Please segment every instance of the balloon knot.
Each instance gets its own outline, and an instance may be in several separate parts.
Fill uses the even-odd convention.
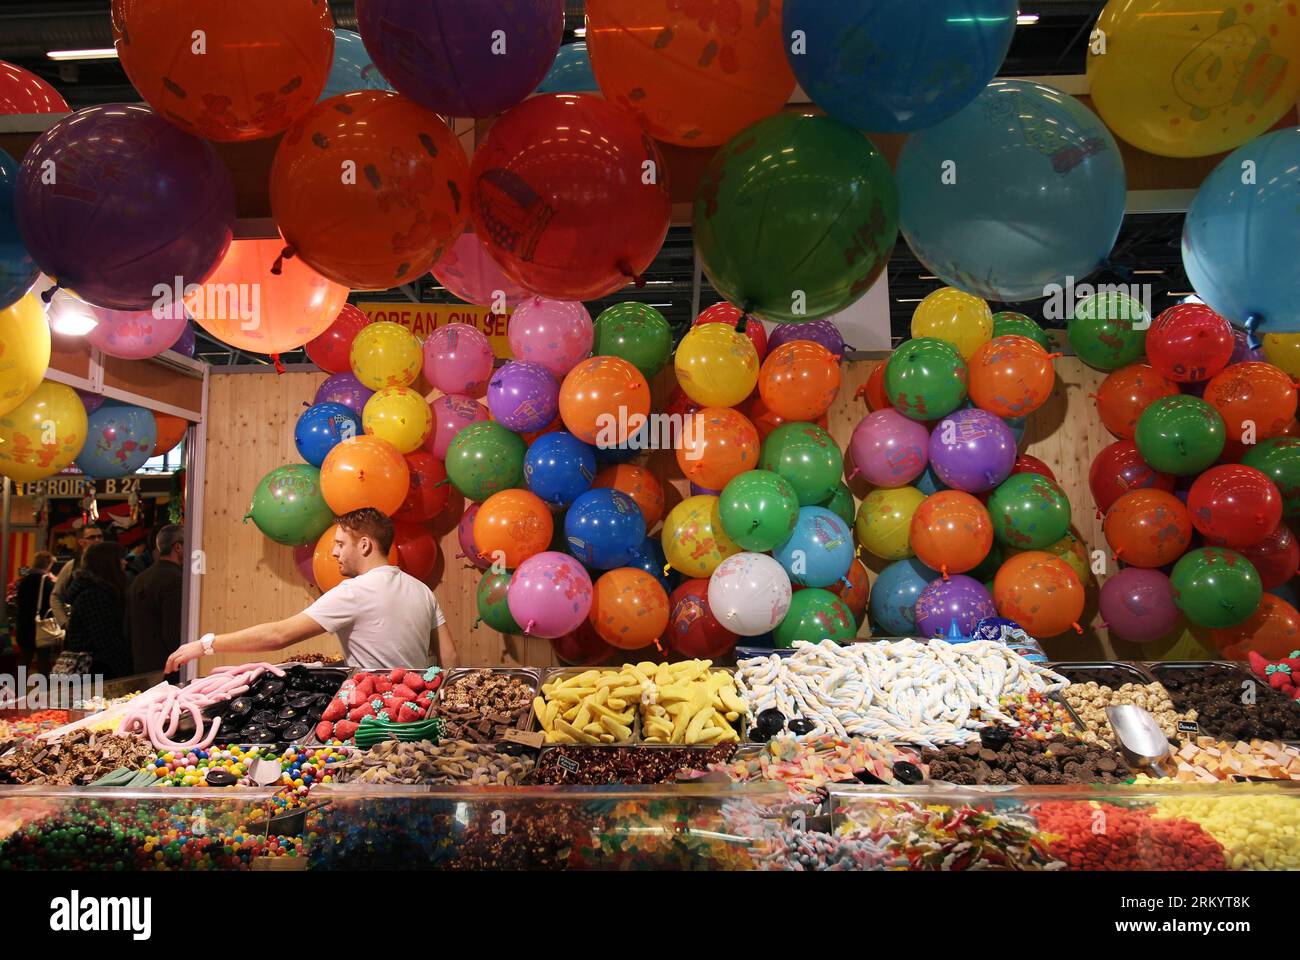
[[[663,575],[668,576],[672,569],[671,564],[665,564],[663,568]]]
[[[1084,631],[1082,627],[1076,622],[1071,625],[1077,634],[1082,635]]]
[[[1256,335],[1256,331],[1264,323],[1264,317],[1258,313],[1252,313],[1247,316],[1244,325],[1244,329],[1247,335],[1247,345],[1249,349],[1258,349],[1262,343]]]
[[[855,464],[854,468],[849,475],[847,479],[851,481],[860,474],[860,470]]]
[[[859,386],[853,395],[854,399],[861,399],[865,398],[867,392],[865,383],[864,385]]]
[[[284,260],[291,259],[295,254],[295,249],[291,246],[285,246],[277,257],[272,266],[270,271],[273,276],[280,276],[282,273]]]
[[[270,356],[278,376],[279,375],[283,375],[286,371],[284,364],[283,364],[279,353],[272,353]]]
[[[659,638],[655,638],[654,644],[659,653],[663,656],[667,656],[668,652],[662,644]]]
[[[1061,352],[1054,352],[1048,354],[1048,359],[1051,360],[1062,358],[1065,355]]]
[[[530,619],[527,623],[524,630],[524,635],[529,637],[536,620]]]
[[[42,292],[41,297],[42,301],[46,304],[50,303],[56,293],[61,287],[56,283],[48,289]]]
[[[941,566],[940,571],[942,578],[945,582],[949,581],[950,579],[947,566],[945,564]]]

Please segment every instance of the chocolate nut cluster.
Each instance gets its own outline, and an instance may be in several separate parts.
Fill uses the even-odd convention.
[[[1096,743],[1084,743],[1075,738],[1058,737],[1044,741],[1016,738],[996,747],[977,742],[923,751],[922,762],[928,765],[930,779],[965,785],[1042,785],[1116,783],[1126,780],[1130,774],[1121,755]]]

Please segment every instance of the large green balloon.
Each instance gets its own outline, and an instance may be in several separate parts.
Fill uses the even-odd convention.
[[[513,575],[508,572],[495,572],[488,570],[483,575],[477,590],[477,608],[479,618],[491,628],[506,634],[522,634],[522,630],[510,612],[507,602],[507,590]]]
[[[1071,507],[1067,496],[1058,484],[1039,474],[1023,473],[1010,476],[992,492],[988,502],[988,508],[997,541],[1006,546],[1024,550],[1037,550],[1044,549],[1062,538],[1069,530],[1071,519]]]
[[[1202,399],[1188,395],[1175,395],[1159,398],[1142,412],[1137,422],[1135,441],[1142,458],[1156,471],[1181,476],[1197,475],[1213,464],[1223,452],[1226,438],[1224,423],[1219,413]]]
[[[889,261],[898,235],[898,197],[889,163],[859,131],[827,117],[782,112],[748,127],[715,154],[699,185],[694,204],[693,233],[702,266],[718,293],[743,309],[775,321],[805,322],[839,312],[863,296]]]
[[[911,419],[919,421],[937,420],[959,408],[967,395],[968,369],[960,354],[954,346],[940,339],[923,337],[904,342],[893,352],[886,365],[884,380],[887,397],[898,412]]]
[[[1274,482],[1283,497],[1283,516],[1289,519],[1300,517],[1300,438],[1286,437],[1276,437],[1261,441],[1248,449],[1241,459],[1241,464],[1260,470]]]
[[[1112,371],[1135,362],[1144,355],[1146,330],[1150,325],[1150,318],[1144,305],[1120,291],[1090,295],[1078,304],[1067,328],[1067,337],[1076,354],[1088,365],[1101,370]]]
[[[595,322],[592,355],[597,356],[607,355],[619,357],[633,364],[648,379],[652,378],[664,367],[672,350],[673,340],[671,327],[661,313],[649,305],[633,302],[626,302],[610,307],[601,313]]]
[[[801,506],[817,505],[833,495],[842,475],[843,461],[842,452],[827,432],[816,425],[804,422],[786,423],[771,432],[762,444],[759,466],[761,470],[775,472],[788,481],[793,488]]]
[[[1055,346],[1051,338],[1040,325],[1024,314],[1013,311],[1004,311],[993,314],[993,325],[992,338],[1011,335],[1022,336],[1033,340],[1050,352],[1055,351]]]
[[[1262,598],[1261,580],[1253,565],[1240,554],[1228,549],[1216,548],[1201,548],[1185,554],[1175,565],[1171,575],[1174,602],[1192,624],[1209,628],[1228,628],[1242,623],[1254,613]]]
[[[495,421],[481,421],[463,428],[453,439],[448,448],[445,465],[448,476],[454,487],[468,499],[481,502],[496,492],[524,485],[524,459],[527,446],[522,438]]]
[[[258,484],[245,520],[251,518],[262,533],[277,543],[293,546],[313,545],[334,521],[334,514],[321,495],[319,468],[305,464],[290,464],[271,470]]]
[[[853,526],[856,516],[856,506],[853,494],[848,485],[842,482],[837,487],[834,494],[820,505],[842,518],[849,527]]]
[[[742,549],[757,552],[770,551],[790,538],[798,520],[799,501],[792,484],[778,474],[767,470],[751,470],[738,475],[728,482],[721,493],[719,508],[723,529]]]
[[[817,643],[830,638],[838,643],[850,641],[856,634],[856,624],[852,613],[844,602],[830,591],[819,588],[806,588],[793,593],[788,613],[773,633],[774,646],[779,649],[791,648],[797,640]]]

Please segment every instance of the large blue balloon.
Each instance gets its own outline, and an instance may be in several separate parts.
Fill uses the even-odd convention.
[[[596,472],[596,458],[593,448],[566,431],[557,431],[539,436],[528,449],[524,464],[524,476],[529,489],[551,507],[566,508],[578,497],[590,489]]]
[[[88,416],[86,440],[75,462],[82,473],[91,478],[117,478],[134,474],[154,455],[157,431],[155,418],[150,410],[138,406],[107,401]]]
[[[536,92],[541,93],[571,93],[598,92],[599,88],[591,66],[587,45],[585,41],[578,41],[560,47],[555,60]]]
[[[1204,302],[1235,325],[1259,333],[1300,333],[1300,215],[1300,128],[1288,128],[1264,135],[1235,150],[1212,171],[1198,190],[1185,219],[1182,243],[1183,263],[1192,286]]]
[[[907,132],[931,127],[969,104],[999,72],[1016,28],[1017,0],[927,0],[918,3],[895,0],[862,0],[856,3],[831,0],[785,0],[782,13],[788,60],[807,95],[832,117],[864,130],[880,132]],[[797,44],[795,31],[802,31],[803,44]]]
[[[634,500],[622,492],[600,487],[581,494],[570,507],[565,517],[564,530],[570,553],[585,565],[600,570],[608,570],[632,565],[637,558],[646,533],[644,515]]]
[[[326,402],[308,407],[298,419],[294,434],[295,444],[304,461],[319,468],[329,452],[340,442],[364,434],[362,419],[352,409],[340,403]]]
[[[354,31],[336,27],[334,31],[335,38],[333,63],[324,88],[318,102],[337,95],[362,90],[392,90],[366,51],[360,34]]]
[[[998,80],[990,83],[974,102],[936,126],[912,135],[904,146],[896,170],[902,233],[918,258],[947,284],[993,301],[1014,302],[1042,298],[1071,276],[1081,281],[1096,270],[1109,255],[1122,224],[1126,195],[1124,165],[1115,140],[1097,116],[1074,98],[1048,86],[1024,80]]]
[[[804,506],[799,509],[796,525],[789,539],[775,549],[773,555],[789,575],[793,584],[810,587],[830,587],[846,576],[855,556],[854,538],[849,526],[834,512],[820,506]]]
[[[939,573],[930,569],[914,558],[893,562],[882,570],[872,588],[869,605],[869,614],[874,636],[906,637],[916,634],[914,610],[917,599],[928,584],[938,577]]]
[[[667,562],[660,537],[646,536],[638,550],[636,559],[627,566],[646,571],[657,578],[669,595],[678,586],[682,578],[681,574],[672,568],[665,574]]]
[[[14,207],[14,197],[19,167],[16,161],[5,151],[0,150],[0,309],[10,306],[29,291],[37,278],[39,270],[35,262],[27,251],[18,229]]]

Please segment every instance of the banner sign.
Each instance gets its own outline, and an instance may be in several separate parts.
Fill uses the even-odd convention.
[[[48,499],[80,499],[94,492],[97,498],[127,496],[134,493],[141,496],[170,494],[172,489],[172,478],[171,474],[156,475],[137,474],[120,478],[102,478],[95,480],[82,476],[70,475],[58,475],[43,480],[13,483],[14,495],[21,497],[44,497]]]
[[[462,323],[474,326],[487,336],[498,358],[509,359],[513,357],[507,338],[508,315],[493,314],[489,307],[465,304],[434,304],[366,301],[354,304],[373,322],[380,321],[395,322],[407,328],[418,338],[423,339],[439,326],[454,323]]]

